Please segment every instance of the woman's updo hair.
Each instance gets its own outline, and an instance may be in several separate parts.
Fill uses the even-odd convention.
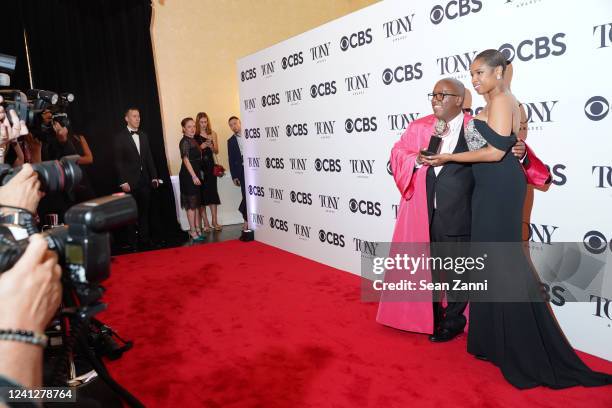
[[[182,119],[181,123],[181,127],[183,127],[184,128],[186,124],[190,121],[194,121],[194,119],[190,117],[185,117],[187,118]]]
[[[505,73],[507,64],[507,60],[505,56],[497,50],[493,49],[488,49],[483,51],[476,56],[475,60],[480,59],[484,61],[489,67],[494,68],[498,66],[502,66],[502,73]]]

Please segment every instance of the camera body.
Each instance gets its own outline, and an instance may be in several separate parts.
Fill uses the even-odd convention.
[[[110,243],[110,230],[129,224],[135,221],[137,217],[137,204],[131,195],[120,194],[103,197],[75,205],[66,212],[65,219],[67,225],[67,233],[64,250],[65,268],[66,272],[70,277],[71,282],[77,284],[94,284],[99,283],[108,278],[110,274],[110,260],[111,256]]]
[[[54,228],[43,233],[50,249],[57,253],[63,270],[64,291],[74,289],[78,296],[80,305],[91,305],[99,299],[98,284],[110,276],[110,230],[135,222],[137,215],[137,206],[133,197],[123,194],[117,194],[96,199],[75,205],[66,212],[66,225]],[[0,207],[0,272],[10,269],[24,252],[28,244],[28,239],[15,240],[13,233],[9,232],[12,228],[27,228],[17,220],[25,218],[14,213],[19,209],[8,207]]]

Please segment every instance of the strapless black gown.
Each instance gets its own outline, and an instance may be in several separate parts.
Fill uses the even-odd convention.
[[[563,334],[547,302],[518,302],[494,303],[472,302],[470,306],[470,315],[468,337],[468,352],[478,356],[483,356],[500,368],[505,378],[517,388],[524,389],[542,385],[557,389],[579,385],[594,386],[612,384],[612,375],[592,371],[580,359]],[[476,149],[487,143],[501,150],[508,152],[501,161],[492,163],[477,163],[472,165],[475,182],[472,203],[472,242],[520,242],[522,238],[522,212],[526,189],[526,181],[520,163],[509,151],[516,141],[516,136],[505,137],[498,135],[484,121],[474,120],[467,126],[466,139],[471,150]],[[535,279],[524,255],[520,252],[512,270],[512,282],[528,282]],[[498,268],[499,273],[508,273],[508,268]]]

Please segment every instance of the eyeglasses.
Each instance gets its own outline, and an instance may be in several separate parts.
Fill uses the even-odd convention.
[[[427,95],[429,100],[430,101],[434,100],[434,99],[438,101],[443,101],[446,96],[455,96],[457,97],[461,95],[446,93],[441,92],[443,93],[430,93]]]

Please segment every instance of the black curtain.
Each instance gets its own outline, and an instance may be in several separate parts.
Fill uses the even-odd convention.
[[[0,53],[18,56],[16,71],[12,76],[12,88],[29,90],[23,30],[27,35],[34,88],[73,93],[76,99],[67,110],[75,131],[84,134],[93,152],[94,162],[88,171],[97,195],[105,195],[118,191],[112,147],[113,136],[125,125],[124,114],[127,107],[134,106],[139,108],[141,113],[141,127],[149,136],[153,157],[160,177],[165,184],[152,195],[152,216],[151,229],[154,239],[162,240],[165,235],[179,233],[180,228],[176,220],[175,204],[165,152],[155,66],[150,31],[152,6],[149,0],[20,0],[3,3],[3,24]]]

